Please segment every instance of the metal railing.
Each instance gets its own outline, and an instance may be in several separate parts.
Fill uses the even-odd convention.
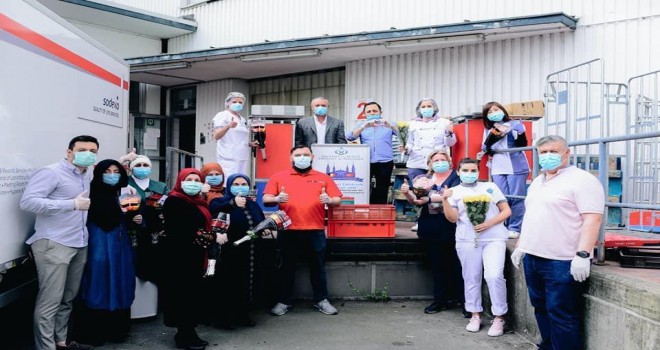
[[[181,169],[186,168],[194,168],[201,169],[204,158],[200,155],[181,150],[173,147],[166,147],[166,182],[170,188],[174,187],[178,175]],[[199,164],[197,164],[197,160],[199,160]]]
[[[608,184],[609,180],[608,171],[608,167],[603,165],[608,164],[608,143],[623,142],[636,140],[657,138],[660,137],[660,131],[651,132],[628,135],[622,135],[568,142],[568,146],[572,147],[594,145],[598,145],[598,177],[603,187],[605,193],[608,193]],[[609,207],[633,209],[660,210],[660,204],[617,203],[606,201],[605,208],[597,242],[597,260],[596,264],[604,264],[605,258],[605,249],[604,244],[607,213]],[[539,172],[538,157],[538,152],[535,145],[534,146],[522,147],[498,150],[492,150],[497,153],[502,153],[533,150],[533,177],[537,176]],[[526,198],[523,196],[505,196],[508,198]]]

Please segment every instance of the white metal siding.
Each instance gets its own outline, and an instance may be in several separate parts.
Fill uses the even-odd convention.
[[[560,12],[579,17],[579,26],[589,26],[607,22],[626,21],[660,15],[660,2],[649,0],[625,1],[605,0],[585,0],[579,1],[557,0],[481,0],[477,1],[433,0],[336,0],[324,2],[304,0],[251,0],[224,0],[179,10],[178,15],[193,14],[199,25],[198,32],[170,39],[170,49],[173,53],[217,47],[227,47],[272,41],[320,36],[387,30],[393,27],[399,29],[472,21]],[[138,1],[121,0],[121,2],[139,7],[155,1],[142,0]]]
[[[248,85],[244,80],[231,79],[225,80],[206,83],[197,85],[197,93],[196,100],[197,104],[196,117],[196,128],[197,132],[195,136],[197,153],[204,157],[205,162],[213,162],[216,158],[216,143],[212,137],[212,118],[219,112],[225,109],[224,104],[224,100],[229,93],[236,91],[248,96]],[[200,133],[205,134],[206,142],[204,145],[200,145]],[[244,116],[249,116],[249,107],[240,113]],[[252,104],[248,99],[247,104]]]

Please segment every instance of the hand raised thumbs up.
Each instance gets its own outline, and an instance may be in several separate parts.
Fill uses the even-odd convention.
[[[443,200],[446,199],[450,198],[453,194],[453,190],[447,187],[449,186],[445,185],[443,188],[442,194]]]
[[[331,199],[328,195],[325,190],[325,187],[323,187],[320,195],[320,199],[321,203],[326,204],[330,204],[331,200]]]
[[[276,199],[278,203],[284,203],[288,202],[289,197],[285,190],[284,186],[282,186],[279,194],[277,195]]]
[[[404,179],[404,183],[402,185],[400,189],[401,191],[401,193],[406,194],[409,192],[410,188],[409,184],[407,179]]]
[[[244,208],[246,204],[246,197],[244,197],[242,193],[238,193],[235,197],[234,200],[236,204],[237,207]]]
[[[87,190],[77,195],[74,199],[74,210],[78,210],[85,211],[89,209],[91,202],[89,198],[87,196],[88,192]]]

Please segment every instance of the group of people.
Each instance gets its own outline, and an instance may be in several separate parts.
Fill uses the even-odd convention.
[[[166,326],[176,327],[175,344],[184,349],[203,349],[209,344],[194,331],[198,323],[213,315],[212,320],[228,328],[255,325],[249,316],[254,260],[252,244],[232,245],[265,218],[261,207],[248,197],[252,181],[246,173],[250,147],[257,146],[248,139],[247,122],[240,114],[246,99],[241,93],[230,93],[225,102],[226,109],[214,118],[214,136],[218,142],[218,162],[206,164],[200,169],[182,168],[171,191],[161,182],[152,179],[150,158],[132,153],[117,160],[96,161],[99,142],[92,136],[79,136],[71,140],[64,160],[36,171],[19,202],[22,209],[36,214],[35,233],[29,240],[38,270],[39,290],[35,308],[35,343],[38,349],[83,349],[85,345],[67,340],[67,326],[75,298],[79,296],[84,310],[74,324],[81,324],[83,340],[98,343],[124,340],[130,329],[130,307],[140,295],[159,293]],[[484,134],[483,155],[487,155],[494,182],[479,182],[479,159],[463,158],[454,171],[449,148],[457,142],[450,120],[438,116],[438,105],[432,98],[420,99],[403,149],[408,155],[409,181],[425,173],[433,184],[428,192],[418,196],[407,181],[400,189],[410,203],[421,207],[417,233],[427,250],[433,273],[433,301],[423,312],[434,314],[454,305],[459,306],[470,320],[465,330],[476,333],[481,327],[481,282],[487,280],[494,318],[487,335],[502,336],[508,309],[504,267],[507,238],[521,235],[511,259],[516,267],[523,261],[530,297],[541,332],[543,349],[580,349],[580,294],[589,273],[593,247],[602,218],[604,195],[600,183],[591,175],[569,164],[567,141],[558,136],[546,136],[536,142],[543,174],[532,181],[527,194],[525,183],[529,170],[524,153],[500,151],[527,144],[523,123],[511,120],[503,106],[495,102],[484,105]],[[276,236],[281,259],[276,302],[270,313],[281,317],[292,308],[294,279],[297,262],[305,255],[310,260],[310,275],[315,307],[326,315],[339,313],[329,301],[325,263],[325,208],[340,205],[342,193],[330,176],[312,169],[314,143],[339,143],[359,139],[371,147],[371,170],[377,181],[371,197],[372,203],[386,203],[393,163],[392,137],[399,132],[396,126],[382,119],[382,108],[376,101],[364,105],[365,120],[345,135],[343,121],[327,116],[328,100],[320,96],[312,101],[313,116],[302,118],[296,126],[294,147],[290,151],[291,167],[270,177],[262,197],[265,206],[277,206],[291,217],[291,227]],[[476,196],[488,202],[484,219],[476,225],[472,222],[465,199]],[[209,310],[200,292],[209,286],[224,296]],[[223,215],[230,217],[227,233],[216,233],[212,228],[213,220]],[[122,199],[126,195],[139,196],[142,204],[135,212]],[[219,246],[221,259],[217,274],[223,278],[208,278]],[[526,195],[526,200],[506,199],[507,195]],[[87,320],[102,320],[103,327]]]

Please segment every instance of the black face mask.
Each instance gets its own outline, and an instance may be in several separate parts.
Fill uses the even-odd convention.
[[[303,169],[295,166],[295,163],[292,162],[292,166],[295,171],[299,173],[305,173],[309,172],[312,168],[311,163],[309,167]]]

